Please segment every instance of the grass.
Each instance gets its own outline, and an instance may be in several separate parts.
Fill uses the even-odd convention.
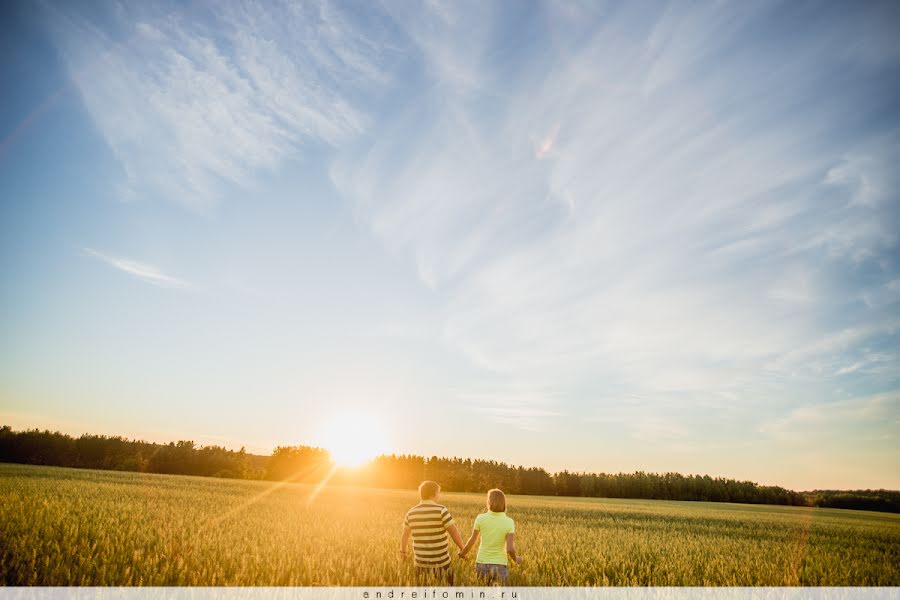
[[[417,499],[415,492],[326,486],[316,496],[312,486],[0,464],[0,582],[9,585],[159,585],[226,586],[413,585],[411,564],[398,560],[397,546],[403,514]],[[831,509],[714,503],[512,496],[507,513],[517,522],[517,545],[526,563],[511,570],[511,585],[544,586],[654,585],[659,586],[900,586],[900,515]],[[442,496],[466,538],[483,504],[482,495],[449,493]],[[476,585],[473,562],[453,560],[457,585]]]

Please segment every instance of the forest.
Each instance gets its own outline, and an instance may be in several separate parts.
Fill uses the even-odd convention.
[[[900,490],[816,490],[802,492],[727,478],[675,473],[578,473],[565,470],[551,474],[543,468],[518,466],[490,460],[402,455],[382,455],[363,468],[336,468],[326,450],[308,446],[279,446],[267,457],[217,446],[199,446],[192,441],[181,441],[162,444],[110,436],[85,434],[76,438],[63,433],[36,429],[15,431],[8,425],[0,429],[0,462],[245,479],[317,483],[327,478],[331,483],[385,488],[414,489],[424,479],[437,480],[445,491],[476,492],[498,487],[511,494],[723,502],[807,506],[900,512]]]

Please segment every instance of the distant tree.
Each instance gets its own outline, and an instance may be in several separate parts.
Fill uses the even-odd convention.
[[[305,446],[280,446],[275,448],[266,469],[265,478],[272,480],[288,480],[296,482],[317,482],[322,480],[331,466],[331,458],[327,451],[320,448]]]
[[[10,426],[0,426],[0,461],[31,464],[221,477],[246,478],[312,483],[317,483],[329,476],[332,483],[413,489],[424,479],[438,480],[446,491],[483,492],[496,486],[512,494],[661,499],[776,504],[900,512],[900,490],[818,490],[800,493],[777,486],[761,486],[752,482],[703,475],[671,473],[575,473],[565,470],[551,475],[542,468],[517,466],[491,460],[403,455],[379,456],[367,468],[334,470],[328,451],[310,446],[279,446],[269,457],[247,454],[244,448],[234,451],[218,446],[199,446],[188,440],[159,444],[122,438],[84,434],[76,439],[63,433],[34,429],[15,432]]]
[[[17,432],[7,425],[0,428],[0,461],[98,469],[215,476],[226,477],[261,477],[260,469],[253,470],[249,465],[251,458],[243,448],[237,452],[216,446],[198,447],[191,441],[181,441],[164,445],[128,439],[117,436],[112,437],[86,434],[76,438],[57,432],[30,430]]]
[[[803,494],[812,505],[825,508],[840,508],[900,513],[900,491],[878,489],[880,490],[817,490]]]
[[[553,478],[554,482],[554,487],[557,495],[568,496],[580,496],[582,491],[581,482],[581,477],[577,474],[565,470],[555,474]]]

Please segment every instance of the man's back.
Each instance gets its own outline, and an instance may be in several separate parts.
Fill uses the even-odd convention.
[[[411,529],[416,566],[424,567],[444,567],[450,564],[451,560],[448,547],[447,528],[454,524],[453,518],[446,507],[433,501],[425,500],[407,511],[404,524]]]

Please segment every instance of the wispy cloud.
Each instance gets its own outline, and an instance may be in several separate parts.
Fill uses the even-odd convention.
[[[468,391],[459,392],[454,399],[460,401],[471,410],[495,422],[525,431],[543,431],[557,417],[563,416],[561,412],[554,407],[557,397],[556,393],[527,386],[518,386],[513,383],[502,386],[482,389],[476,392]]]
[[[804,444],[810,442],[810,437],[825,438],[840,434],[857,436],[861,435],[870,436],[880,429],[892,434],[890,438],[896,440],[898,428],[900,424],[900,391],[887,392],[826,403],[809,404],[792,409],[787,415],[762,424],[761,430],[792,442]],[[865,424],[861,431],[850,431],[850,426]]]
[[[309,151],[328,166],[335,189],[394,260],[409,261],[441,310],[440,340],[478,375],[460,383],[456,396],[487,419],[525,430],[549,426],[571,412],[623,426],[634,438],[700,441],[733,425],[771,436],[778,427],[764,427],[803,405],[835,401],[836,395],[900,388],[897,348],[900,197],[900,127],[896,118],[897,90],[885,83],[900,63],[890,10],[879,5],[790,10],[771,4],[623,5],[612,12],[601,4],[540,4],[518,12],[510,5],[432,1],[410,7],[389,2],[347,12],[327,2],[221,5],[213,17],[154,11],[144,5],[123,6],[102,29],[65,7],[54,16],[56,38],[93,121],[122,165],[133,194],[164,196],[203,211],[229,190],[247,188]],[[95,253],[107,263],[158,286],[181,281],[147,265]],[[643,398],[637,409],[622,398]]]
[[[447,35],[430,37],[419,45],[425,64],[434,64],[439,85],[422,94],[395,118],[380,124],[333,165],[331,174],[337,188],[353,202],[358,215],[392,252],[415,261],[421,280],[447,301],[445,341],[489,374],[539,388],[554,387],[576,397],[590,381],[662,399],[690,393],[693,404],[722,404],[723,393],[748,407],[801,383],[786,371],[766,372],[766,365],[785,365],[791,353],[847,328],[873,328],[873,340],[883,344],[897,333],[882,326],[896,304],[867,309],[859,300],[860,289],[880,290],[897,276],[898,183],[890,166],[900,161],[900,127],[851,128],[866,87],[834,89],[830,83],[834,69],[855,69],[862,80],[875,81],[881,74],[849,52],[872,29],[884,28],[876,11],[854,19],[847,29],[840,18],[819,20],[799,37],[782,29],[760,38],[760,24],[776,16],[763,6],[709,5],[654,13],[636,5],[602,17],[544,6],[538,26],[544,43],[513,57],[498,50],[505,28],[490,11],[456,15],[442,31],[493,28],[495,39]],[[428,10],[401,19],[417,42],[421,25],[444,17]],[[859,278],[860,265],[868,265],[868,279]],[[900,384],[886,375],[878,385]]]
[[[327,2],[298,4],[253,2],[218,6],[213,23],[184,8],[169,11],[140,4],[122,5],[103,20],[88,18],[65,5],[53,13],[53,34],[89,113],[125,171],[127,194],[140,197],[159,197],[205,211],[233,186],[252,188],[263,173],[271,173],[311,144],[335,145],[367,128],[369,119],[359,102],[361,91],[385,81],[379,65],[379,50],[346,15]],[[101,29],[98,22],[112,24]]]
[[[156,266],[133,260],[114,256],[89,248],[83,248],[84,253],[100,260],[106,264],[154,286],[176,288],[185,288],[190,287],[190,283],[184,280],[165,273]]]
[[[559,416],[558,412],[528,407],[497,407],[478,405],[471,408],[476,412],[482,414],[496,422],[526,431],[541,431],[545,429],[548,419]]]

